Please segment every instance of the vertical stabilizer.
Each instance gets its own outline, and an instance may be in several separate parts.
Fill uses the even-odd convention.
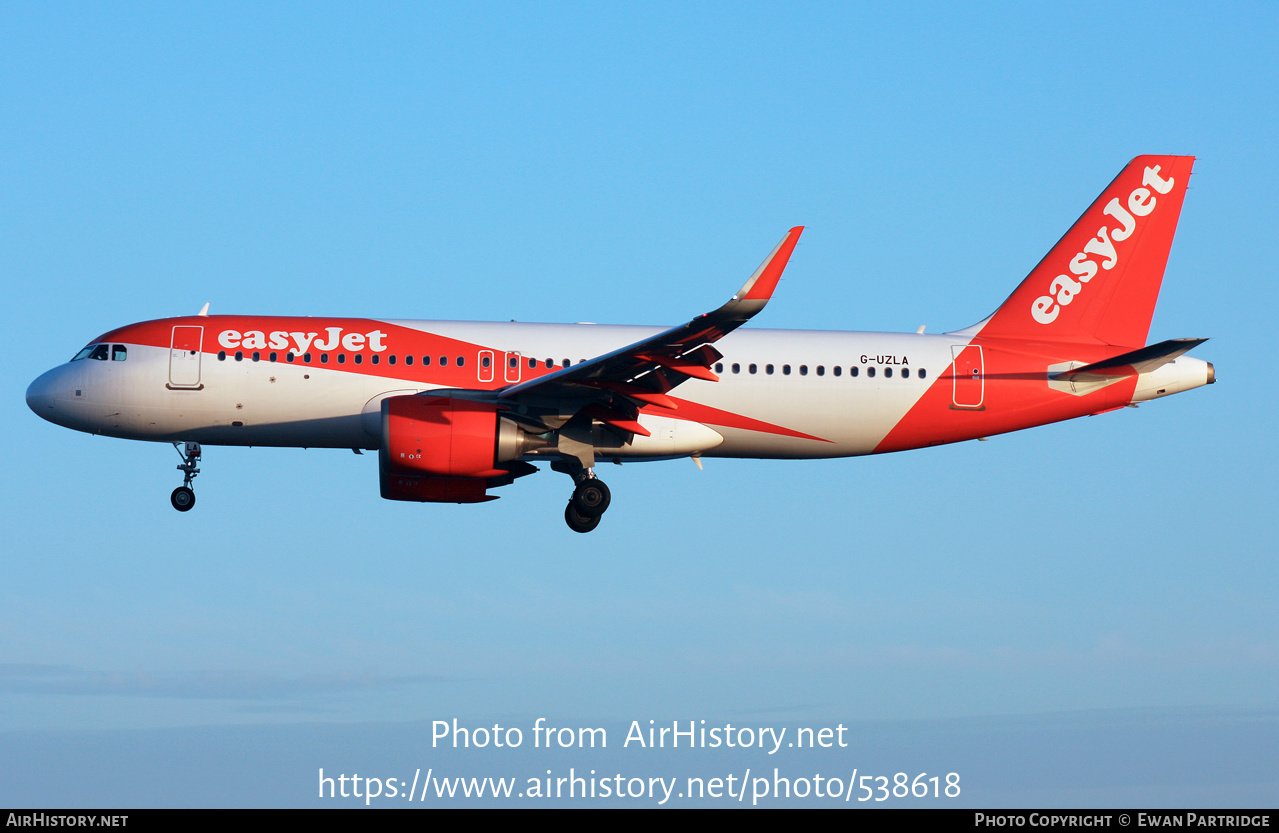
[[[1181,156],[1142,156],[1132,160],[1092,204],[981,329],[980,336],[1097,343],[1130,348],[1144,346],[1195,157]]]

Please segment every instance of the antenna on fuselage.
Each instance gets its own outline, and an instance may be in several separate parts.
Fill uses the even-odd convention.
[[[207,317],[210,304],[209,302],[206,302],[197,314],[198,316],[203,317]]]

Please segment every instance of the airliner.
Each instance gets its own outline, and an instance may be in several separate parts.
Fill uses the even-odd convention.
[[[596,471],[597,463],[713,457],[808,459],[877,454],[970,440],[1121,408],[1215,382],[1213,364],[1184,355],[1205,339],[1177,339],[1145,344],[1194,160],[1193,156],[1141,156],[1129,163],[995,312],[970,328],[939,334],[739,329],[769,302],[803,229],[793,227],[727,304],[674,328],[228,315],[200,314],[132,324],[107,332],[29,385],[28,407],[49,422],[93,434],[174,444],[185,480],[170,495],[175,510],[191,510],[203,444],[377,450],[381,497],[399,501],[477,503],[497,498],[489,491],[539,471],[538,460],[575,482],[563,515],[572,531],[596,529],[612,498]]]

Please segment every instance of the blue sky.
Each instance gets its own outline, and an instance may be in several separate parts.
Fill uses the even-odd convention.
[[[5,480],[0,486],[0,748],[43,752],[0,755],[0,804],[80,804],[45,775],[117,761],[118,778],[95,804],[301,804],[314,800],[316,768],[430,766],[430,720],[531,721],[542,714],[569,725],[695,719],[861,726],[862,746],[809,761],[841,770],[872,759],[913,770],[968,767],[974,804],[1137,803],[1273,805],[1279,795],[1274,723],[1279,701],[1279,603],[1273,527],[1276,395],[1267,368],[1275,296],[1277,12],[1273,4],[993,5],[652,4],[630,9],[593,5],[8,5],[0,10],[0,257],[11,360],[2,365]],[[938,332],[968,326],[992,311],[1129,159],[1145,152],[1198,156],[1150,338],[1213,337],[1194,354],[1217,365],[1219,384],[1136,409],[951,447],[858,460],[674,462],[609,470],[615,505],[595,534],[575,536],[562,523],[567,479],[545,470],[475,507],[394,504],[378,498],[375,457],[328,451],[207,448],[196,510],[181,516],[167,505],[178,459],[169,447],[78,435],[36,419],[21,398],[28,382],[101,332],[129,322],[210,309],[214,312],[672,324],[720,304],[791,225],[808,228],[761,327]],[[1059,776],[1101,765],[1114,724],[1140,728],[1106,792]],[[257,778],[206,781],[210,767],[248,749]]]

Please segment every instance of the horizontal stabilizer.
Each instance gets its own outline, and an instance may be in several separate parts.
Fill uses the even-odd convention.
[[[1082,375],[1123,377],[1148,373],[1166,364],[1206,341],[1207,339],[1184,338],[1168,340],[1136,350],[1073,369],[1066,373],[1060,374],[1059,378],[1073,382]]]

